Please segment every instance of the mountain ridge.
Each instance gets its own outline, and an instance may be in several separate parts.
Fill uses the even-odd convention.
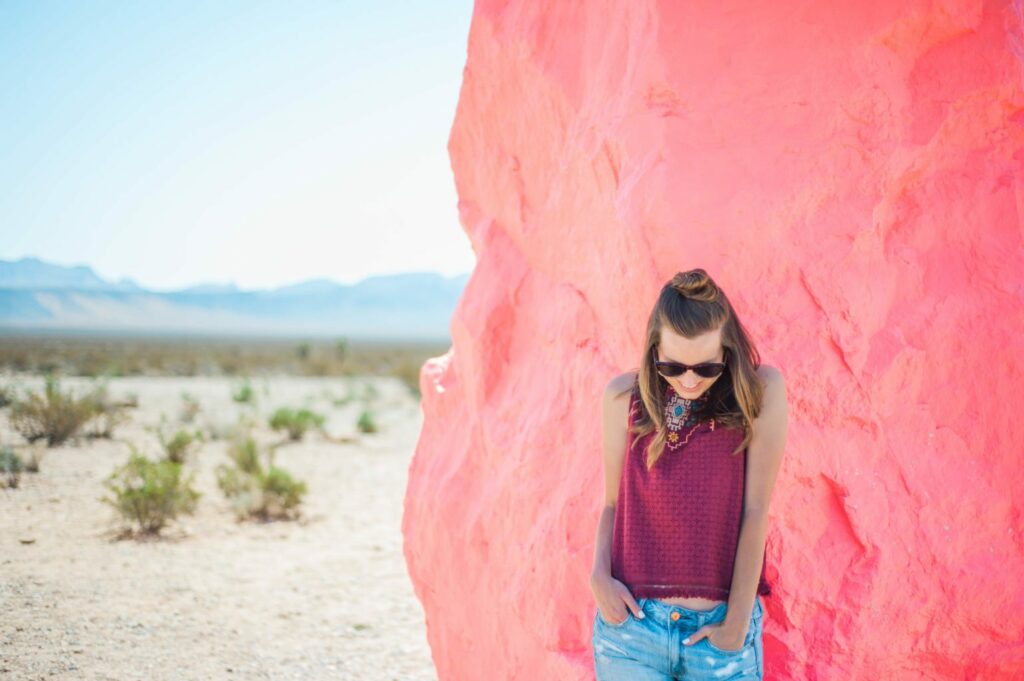
[[[449,276],[423,271],[371,276],[348,286],[322,277],[270,289],[242,290],[233,283],[202,283],[172,291],[149,291],[127,278],[113,283],[99,276],[87,265],[63,266],[30,257],[13,261],[0,259],[0,330],[24,330],[132,332],[223,333],[265,336],[290,336],[296,334],[418,340],[437,340],[449,338],[448,323],[470,274]]]

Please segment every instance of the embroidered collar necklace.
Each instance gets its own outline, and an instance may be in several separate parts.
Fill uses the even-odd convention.
[[[688,399],[681,396],[668,384],[665,394],[665,418],[667,430],[666,447],[670,450],[675,451],[687,443],[691,436],[702,423],[697,417],[696,413],[707,404],[709,397],[708,391],[693,399]],[[710,429],[714,430],[715,426],[714,417],[710,421]]]

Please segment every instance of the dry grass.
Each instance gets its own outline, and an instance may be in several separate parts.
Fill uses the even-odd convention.
[[[40,374],[52,372],[62,375],[94,377],[151,376],[234,376],[241,377],[275,375],[337,377],[354,376],[395,376],[407,385],[414,396],[419,397],[419,369],[426,359],[443,354],[449,348],[447,343],[377,343],[350,341],[346,339],[324,340],[279,340],[267,339],[86,336],[30,335],[0,335],[0,371]]]

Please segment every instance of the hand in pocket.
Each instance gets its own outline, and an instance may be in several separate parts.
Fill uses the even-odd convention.
[[[627,587],[622,582],[610,576],[601,579],[593,580],[592,587],[598,607],[598,615],[604,623],[610,626],[621,626],[628,620],[631,614],[636,617],[642,619],[644,614],[640,606]]]

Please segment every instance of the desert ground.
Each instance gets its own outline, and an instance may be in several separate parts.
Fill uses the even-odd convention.
[[[55,447],[31,446],[11,427],[8,408],[0,409],[0,445],[13,445],[22,456],[33,448],[42,453],[39,473],[22,473],[18,487],[0,489],[0,679],[169,679],[370,679],[422,681],[436,679],[425,635],[423,611],[413,592],[402,555],[400,525],[407,470],[420,429],[421,413],[417,399],[397,378],[305,377],[254,378],[255,404],[239,404],[231,398],[240,381],[234,378],[130,376],[108,379],[109,393],[115,399],[134,395],[139,403],[109,439],[88,439]],[[298,520],[238,521],[216,483],[215,465],[227,462],[227,440],[209,439],[201,444],[190,464],[201,496],[195,514],[178,517],[154,539],[121,536],[126,521],[98,498],[107,493],[101,481],[128,458],[130,441],[150,457],[159,457],[160,443],[152,429],[165,415],[167,429],[178,420],[184,391],[196,397],[201,409],[189,427],[213,433],[227,429],[244,413],[262,424],[253,431],[261,443],[281,442],[285,436],[268,428],[267,417],[276,406],[307,406],[327,416],[324,433],[307,433],[303,441],[278,446],[275,462],[309,485]],[[355,425],[363,403],[372,409],[380,431],[364,434]],[[35,375],[0,375],[20,388],[42,391],[43,380]],[[371,383],[376,396],[340,404],[336,397]],[[62,378],[61,388],[84,391],[90,379]]]

